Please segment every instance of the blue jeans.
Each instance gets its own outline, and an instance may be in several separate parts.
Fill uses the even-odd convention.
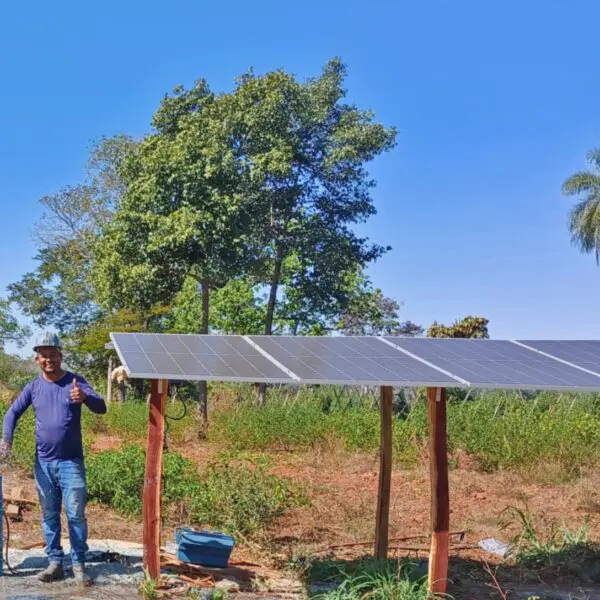
[[[68,521],[71,549],[71,556],[73,564],[84,564],[87,549],[87,522],[85,516],[86,494],[86,478],[84,462],[81,458],[74,460],[60,460],[44,461],[36,460],[35,469],[35,480],[43,515],[42,530],[46,543],[46,552],[51,562],[63,563],[64,554],[61,544],[61,505],[63,500]]]

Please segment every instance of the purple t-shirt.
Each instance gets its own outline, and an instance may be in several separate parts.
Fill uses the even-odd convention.
[[[67,372],[62,378],[55,382],[50,382],[39,376],[25,386],[22,392],[9,408],[5,416],[3,426],[3,439],[8,442],[12,442],[17,421],[31,404],[35,414],[35,429],[37,456],[39,460],[48,461],[58,459],[66,460],[83,458],[81,422],[81,404],[70,402],[70,393],[74,377],[78,381],[78,385],[87,396],[84,404],[93,412],[100,414],[107,412],[105,402],[91,387],[83,377]]]

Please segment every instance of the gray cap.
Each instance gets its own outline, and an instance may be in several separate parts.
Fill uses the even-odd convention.
[[[42,347],[54,347],[60,349],[62,348],[60,339],[56,333],[49,331],[44,331],[36,338],[36,342],[33,348],[34,352],[36,352]]]

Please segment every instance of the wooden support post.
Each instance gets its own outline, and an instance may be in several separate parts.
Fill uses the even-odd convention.
[[[446,409],[446,390],[442,388],[429,388],[427,392],[428,400],[430,459],[432,540],[429,561],[429,589],[432,593],[445,594],[447,589],[448,571],[449,535],[449,494],[447,444]]]
[[[375,541],[375,557],[379,560],[386,560],[388,551],[389,521],[392,465],[392,419],[393,387],[383,386],[380,392],[381,429],[380,438],[380,462]]]
[[[168,380],[152,380],[151,395],[149,407],[149,419],[143,495],[143,541],[144,567],[152,579],[157,580],[160,575],[160,536],[161,522],[160,511],[162,468],[163,444],[165,425],[165,412],[168,389]]]
[[[109,358],[108,364],[107,387],[107,395],[106,400],[109,405],[112,402],[113,388],[112,372],[113,370],[113,358],[111,355]]]

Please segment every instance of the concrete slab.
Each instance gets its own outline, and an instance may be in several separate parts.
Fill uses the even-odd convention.
[[[142,559],[144,550],[140,544],[129,543],[112,540],[89,540],[88,570],[95,584],[89,588],[82,589],[72,580],[70,559],[64,560],[67,577],[64,581],[48,584],[37,581],[37,574],[47,566],[48,562],[43,549],[23,550],[9,549],[9,562],[16,574],[12,575],[5,569],[5,576],[0,578],[0,600],[41,600],[63,598],[76,598],[80,600],[119,599],[136,597],[139,584],[143,578]],[[69,548],[66,544],[64,553],[68,554]]]
[[[5,571],[5,576],[0,578],[0,600],[64,600],[74,598],[78,600],[125,600],[139,597],[138,591],[139,585],[143,578],[143,546],[138,543],[110,540],[89,540],[88,571],[94,582],[91,587],[82,589],[72,579],[71,562],[68,557],[69,545],[64,545],[67,577],[64,581],[47,584],[37,581],[37,574],[46,567],[48,562],[43,549],[21,550],[9,549],[9,561],[16,574],[12,575]],[[283,585],[287,579],[278,583],[278,589],[290,587],[288,592],[268,596],[272,600],[296,600],[304,595],[298,593],[298,584],[293,582]],[[255,600],[265,594],[257,595],[251,592],[245,593],[235,593],[236,600]],[[213,591],[208,589],[199,594],[199,600],[209,600]],[[166,552],[175,553],[177,547],[171,542],[166,542],[165,547]]]

